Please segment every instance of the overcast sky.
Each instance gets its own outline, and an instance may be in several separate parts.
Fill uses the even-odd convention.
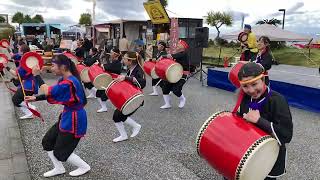
[[[316,0],[243,0],[169,0],[168,12],[171,17],[179,17],[202,18],[211,10],[216,11],[226,11],[233,14],[234,22],[232,27],[222,28],[222,33],[237,30],[241,27],[241,16],[245,15],[245,23],[254,25],[258,20],[276,18],[282,21],[282,12],[278,12],[278,9],[286,9],[285,29],[301,33],[305,33],[314,35],[320,32],[320,2]],[[53,23],[58,23],[70,25],[77,24],[81,13],[92,13],[92,2],[89,0],[0,0],[0,13],[8,13],[11,17],[15,12],[20,11],[31,15],[42,14],[46,22]],[[96,21],[99,22],[121,18],[126,19],[149,19],[143,7],[144,0],[97,0],[96,13]],[[215,33],[214,29],[210,27],[210,33]]]

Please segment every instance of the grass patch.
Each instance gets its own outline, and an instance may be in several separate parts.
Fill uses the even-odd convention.
[[[299,49],[291,47],[285,47],[287,48],[277,49],[272,51],[273,54],[275,58],[280,64],[284,64],[309,67],[314,67],[318,68],[320,64],[320,49],[311,49],[310,57],[313,62],[312,62],[307,58],[309,55],[309,50],[307,49]],[[205,48],[204,51],[204,60],[203,58],[204,63],[209,64],[218,64],[219,60],[220,47],[216,46],[211,46],[213,47]],[[222,65],[223,63],[223,58],[226,57],[230,57],[234,56],[236,57],[240,57],[240,52],[235,48],[226,47],[222,47],[221,50],[221,59],[219,64]],[[235,59],[231,59],[232,62]]]

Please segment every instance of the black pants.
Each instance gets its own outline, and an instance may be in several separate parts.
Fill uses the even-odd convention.
[[[59,131],[59,122],[57,122],[49,129],[45,135],[42,140],[42,145],[44,150],[47,151],[53,151],[54,156],[60,161],[61,161],[65,162],[69,157],[77,146],[80,140],[80,138],[75,138],[74,134]]]
[[[92,83],[91,82],[85,83],[87,82],[83,82],[85,88],[89,89],[90,90],[94,87]]]
[[[107,94],[106,96],[105,90],[97,90],[96,95],[96,97],[100,98],[102,101],[107,101],[108,99]]]
[[[12,100],[13,104],[17,107],[20,107],[20,104],[24,101],[24,97],[23,92],[21,88],[18,88],[14,95],[12,96]],[[25,89],[25,94],[28,96],[32,96],[34,94],[33,91],[26,91]]]
[[[157,83],[162,79],[159,78],[157,79],[152,79],[152,86],[153,86],[157,85]],[[159,86],[161,83],[161,82],[158,84]]]
[[[186,77],[184,74],[183,77],[176,83],[170,83],[166,81],[162,81],[162,87],[163,95],[168,95],[170,92],[171,91],[178,97],[180,97],[182,94],[182,90],[183,86],[186,82]]]
[[[127,118],[135,113],[139,108],[137,109],[133,112],[127,115],[125,115],[120,111],[117,109],[115,110],[113,115],[113,119],[115,123],[121,122],[125,122]],[[144,102],[143,102],[141,106],[143,106]]]
[[[254,61],[256,57],[256,53],[251,52],[250,50],[246,50],[245,52],[244,50],[245,61]]]

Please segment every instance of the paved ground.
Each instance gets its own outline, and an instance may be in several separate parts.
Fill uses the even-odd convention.
[[[200,82],[195,79],[191,78],[183,90],[188,100],[184,109],[177,108],[178,98],[173,99],[173,108],[169,110],[159,110],[163,102],[162,97],[145,96],[145,106],[138,111],[133,117],[143,126],[141,132],[137,137],[121,143],[114,144],[111,140],[118,135],[112,120],[113,111],[111,104],[108,113],[97,114],[98,102],[93,99],[89,100],[87,107],[89,122],[88,134],[80,143],[76,152],[91,165],[92,169],[90,173],[77,179],[93,179],[97,180],[112,179],[189,179],[222,179],[205,161],[198,157],[195,146],[195,139],[199,129],[205,120],[212,114],[220,110],[232,109],[235,99],[234,93],[209,87],[202,87]],[[320,115],[291,107],[294,124],[294,136],[292,142],[288,147],[288,173],[282,180],[320,179],[319,171],[320,163],[319,139],[320,123]],[[45,101],[35,103],[44,116],[45,122],[41,122],[37,119],[33,120],[19,121],[21,133],[27,156],[31,178],[37,180],[44,179],[41,175],[52,167],[48,157],[41,147],[41,140],[47,129],[56,122],[61,106],[48,105]],[[67,175],[63,175],[51,179],[73,179]],[[151,90],[149,83],[144,93],[148,94]],[[69,172],[73,168],[66,164],[66,168]],[[53,82],[50,78],[47,82]]]
[[[26,180],[30,179],[28,167],[24,149],[21,138],[20,131],[18,125],[17,120],[14,113],[14,109],[11,101],[11,97],[8,91],[2,82],[0,82],[0,142],[0,180]]]
[[[279,64],[281,65],[273,65],[270,71],[269,72],[270,79],[278,81],[291,83],[309,87],[318,88],[320,88],[320,83],[319,79],[320,77],[318,68],[313,68],[298,66]],[[231,68],[218,68],[218,67],[214,69],[216,69],[221,71],[225,71],[229,72]]]

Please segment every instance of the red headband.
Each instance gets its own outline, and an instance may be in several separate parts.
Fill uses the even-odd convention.
[[[185,48],[183,49],[188,49],[189,47],[189,45],[183,40],[179,40],[179,43]]]

